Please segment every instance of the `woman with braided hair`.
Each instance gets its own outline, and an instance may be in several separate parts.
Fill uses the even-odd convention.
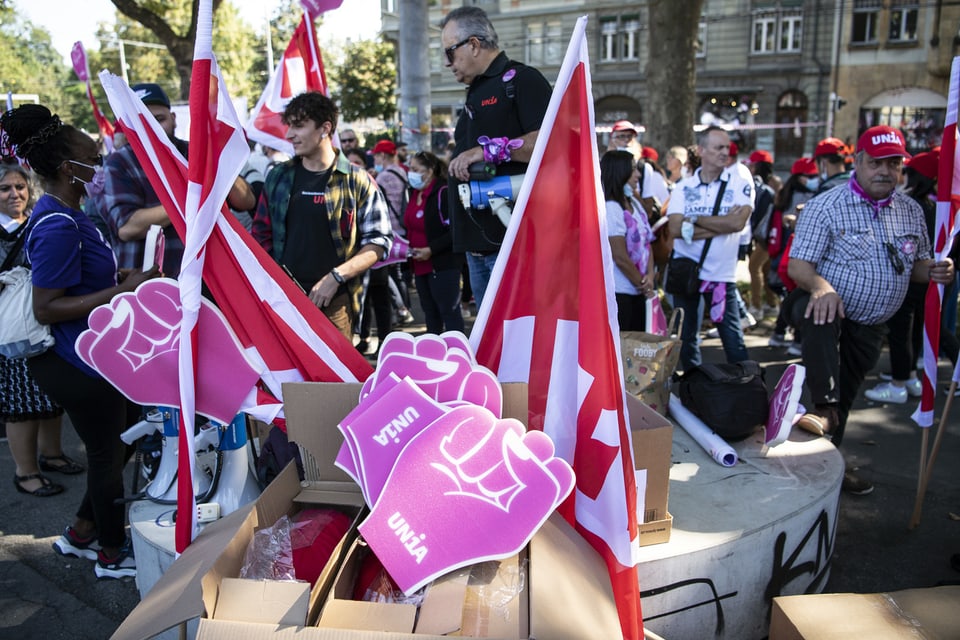
[[[38,322],[49,325],[56,342],[51,349],[28,360],[28,369],[41,388],[63,407],[86,448],[88,473],[86,491],[73,523],[53,545],[59,553],[96,560],[95,572],[98,578],[118,578],[137,574],[131,547],[125,533],[125,511],[122,472],[126,459],[126,448],[119,436],[127,425],[127,400],[107,381],[81,360],[73,348],[78,335],[88,328],[87,319],[92,310],[122,292],[131,291],[158,271],[118,273],[112,249],[81,209],[81,200],[102,190],[102,161],[95,141],[79,130],[66,124],[42,105],[26,104],[0,115],[4,148],[27,160],[47,191],[37,202],[26,229],[26,252],[32,267],[33,309]]]

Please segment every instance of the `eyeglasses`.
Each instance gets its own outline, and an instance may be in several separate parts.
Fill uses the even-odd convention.
[[[483,41],[486,39],[482,36],[472,35],[443,50],[445,54],[446,58],[449,63],[453,63],[455,51],[459,48],[468,43],[471,39],[475,38],[479,41]]]
[[[340,137],[340,141],[344,143],[350,143],[357,142],[357,138],[346,138]]]
[[[892,266],[898,275],[902,275],[905,269],[905,265],[900,257],[898,250],[890,242],[884,242],[885,247]]]

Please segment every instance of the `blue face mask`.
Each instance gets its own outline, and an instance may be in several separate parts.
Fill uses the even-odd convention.
[[[818,189],[820,182],[820,177],[811,177],[807,179],[806,188],[812,191],[816,191]]]
[[[625,197],[629,198],[633,196],[633,190],[629,183],[625,183],[623,189]]]
[[[381,164],[375,164],[374,166],[374,170],[378,173],[379,173],[383,172],[384,168],[385,167]]]
[[[424,178],[422,174],[417,172],[409,171],[408,170],[407,177],[410,186],[415,189],[422,189],[424,185]]]

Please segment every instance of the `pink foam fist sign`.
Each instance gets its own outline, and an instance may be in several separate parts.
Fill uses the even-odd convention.
[[[805,379],[805,366],[796,364],[792,364],[787,366],[776,386],[770,401],[765,436],[765,444],[769,446],[775,446],[787,440],[797,413]]]
[[[348,448],[354,469],[354,477],[360,486],[368,505],[375,505],[379,498],[383,487],[402,450],[416,435],[425,429],[449,410],[429,397],[408,379],[403,379],[356,416],[351,414],[338,425],[345,438],[344,446]]]
[[[89,328],[78,337],[75,347],[80,358],[98,372],[133,402],[144,405],[179,406],[178,359],[181,311],[177,281],[171,279],[159,278],[146,281],[134,291],[117,295],[109,303],[96,308],[89,316]],[[249,361],[222,313],[209,301],[203,299],[198,320],[199,331],[196,412],[226,424],[233,420],[261,376]]]
[[[361,398],[374,391],[381,381],[393,375],[399,378],[409,378],[429,396],[438,402],[452,406],[466,404],[483,406],[499,417],[502,413],[502,391],[494,374],[488,369],[477,364],[473,356],[467,338],[460,332],[448,332],[440,336],[429,334],[417,337],[401,332],[393,332],[385,339],[380,352],[377,369],[365,382],[361,391]]]
[[[343,419],[338,427],[343,434],[342,424],[355,420],[365,411],[372,406],[390,390],[399,383],[400,379],[393,375],[384,379],[375,391],[360,400],[357,406]],[[345,439],[339,450],[334,464],[347,473],[359,486],[363,486],[357,471],[357,464],[349,445],[349,441]]]
[[[513,419],[500,420],[484,407],[462,406],[453,408],[412,439],[401,452],[371,513],[358,529],[400,588],[408,595],[433,579],[454,569],[481,561],[510,557],[522,549],[546,519],[573,489],[575,477],[568,463],[554,456],[554,446],[548,435],[538,431],[526,432],[522,424]]]

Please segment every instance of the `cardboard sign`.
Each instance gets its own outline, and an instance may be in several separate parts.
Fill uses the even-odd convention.
[[[483,407],[464,406],[451,409],[412,439],[402,451],[371,514],[358,529],[401,589],[409,595],[431,580],[454,569],[485,560],[505,558],[519,552],[573,488],[575,477],[568,463],[554,456],[554,446],[548,435],[538,431],[527,432],[520,421],[499,419]]]

